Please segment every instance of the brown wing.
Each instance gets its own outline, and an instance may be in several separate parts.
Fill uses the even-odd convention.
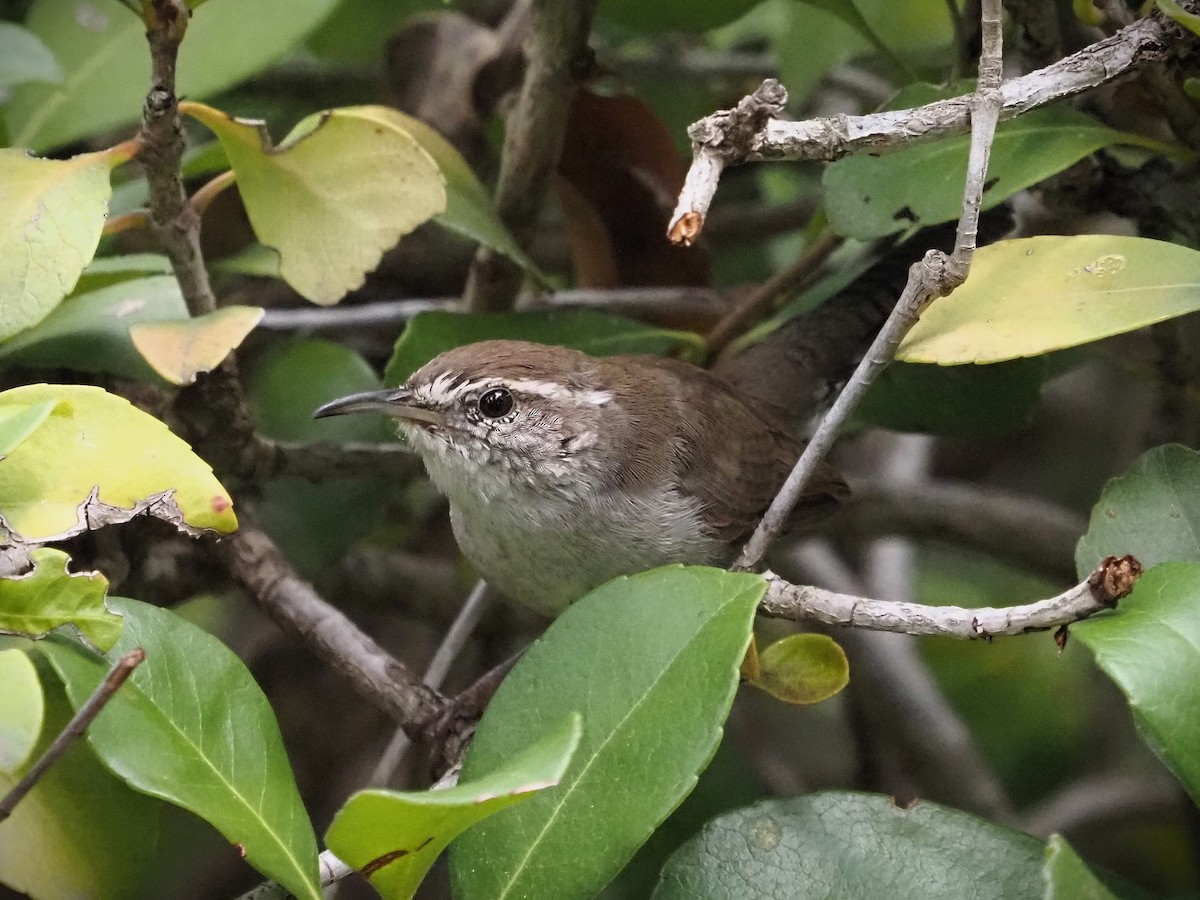
[[[680,426],[673,444],[670,463],[684,492],[701,500],[703,514],[714,533],[724,540],[736,544],[748,537],[777,493],[803,449],[804,444],[762,416],[742,396],[717,377],[672,359],[637,358],[637,363],[658,369],[664,376],[676,378]],[[810,525],[832,513],[849,492],[847,486],[834,470],[822,463],[788,522],[794,526]],[[714,442],[701,433],[704,421],[720,422],[734,440]]]

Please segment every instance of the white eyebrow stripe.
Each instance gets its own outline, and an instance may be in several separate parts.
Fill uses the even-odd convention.
[[[611,401],[613,397],[612,392],[601,390],[579,390],[564,386],[558,383],[529,379],[513,379],[502,382],[517,391],[533,394],[554,400],[581,403],[593,406],[600,406]]]

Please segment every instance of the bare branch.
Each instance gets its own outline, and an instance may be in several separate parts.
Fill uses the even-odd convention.
[[[597,0],[533,0],[533,34],[524,81],[516,107],[508,120],[495,201],[500,217],[522,247],[528,247],[561,153],[564,131],[579,78],[590,61],[587,41]],[[523,275],[514,263],[489,248],[480,248],[473,261],[464,295],[471,311],[498,311],[512,307]]]
[[[358,628],[346,616],[318,595],[314,588],[298,576],[266,533],[245,527],[236,534],[213,543],[212,550],[236,582],[246,589],[260,608],[283,629],[307,646],[332,668],[348,678],[357,691],[374,706],[390,715],[413,739],[421,739],[424,728],[436,720],[448,706],[445,698],[425,685],[400,662]]]
[[[941,540],[971,548],[1057,578],[1074,579],[1074,545],[1086,529],[1087,521],[1072,511],[1038,498],[962,482],[933,480],[918,487],[898,486],[877,481],[853,483],[853,492],[829,527],[834,535],[866,538],[889,535]]]
[[[1055,833],[1069,833],[1136,818],[1160,818],[1181,813],[1186,806],[1183,793],[1169,777],[1132,776],[1124,773],[1080,778],[1044,800],[1026,814],[1023,829],[1033,835],[1047,837]]]
[[[0,800],[0,823],[10,816],[18,803],[23,799],[51,767],[84,733],[136,667],[145,660],[145,651],[139,647],[130,651],[120,658],[106,676],[42,755],[19,782]]]
[[[405,444],[381,442],[348,442],[338,443],[316,442],[277,442],[259,436],[255,442],[255,456],[253,471],[256,478],[268,478],[280,475],[293,475],[315,481],[343,477],[358,477],[373,474],[401,480],[410,478],[422,472],[420,460]]]
[[[555,308],[594,308],[614,313],[647,318],[675,318],[714,317],[726,312],[727,303],[718,291],[706,288],[683,286],[679,287],[643,287],[579,289],[564,290],[545,295],[544,300]],[[267,309],[257,328],[280,331],[370,328],[403,324],[419,313],[431,310],[465,312],[467,308],[457,297],[438,298],[408,298],[323,308]]]
[[[150,191],[150,226],[167,254],[191,315],[197,316],[216,310],[216,300],[210,285],[199,242],[199,214],[187,201],[180,168],[184,147],[184,136],[178,113],[178,99],[175,92],[175,74],[178,51],[186,31],[191,12],[185,0],[155,0],[144,5],[148,40],[152,61],[151,86],[144,105],[142,126],[138,138],[142,148],[139,158],[144,167]]]
[[[947,699],[919,655],[914,637],[849,628],[836,636],[848,654],[853,675],[850,687],[866,711],[885,733],[884,738],[904,752],[918,780],[923,795],[1002,822],[1012,823],[1012,808],[1001,783],[980,754],[967,727]],[[839,591],[862,592],[858,580],[826,542],[812,542],[798,548],[794,557],[808,575]]]
[[[966,95],[911,109],[887,111],[861,116],[837,116],[794,122],[769,119],[753,135],[725,132],[719,165],[713,157],[710,144],[694,143],[694,160],[667,234],[693,239],[699,233],[724,166],[733,162],[777,160],[833,160],[855,153],[884,154],[967,131],[971,126],[971,114],[977,95]],[[1000,118],[1009,119],[1029,110],[1097,87],[1152,61],[1164,59],[1178,42],[1178,30],[1159,16],[1139,20],[1111,36],[1035,72],[1006,82],[1001,89]],[[724,110],[692,126],[711,143],[710,132],[721,125],[730,112]],[[690,225],[685,228],[681,220],[690,215]]]
[[[487,610],[489,598],[489,586],[480,579],[472,589],[431,660],[424,676],[424,683],[433,689],[440,690],[451,668]],[[367,785],[390,786],[412,742],[407,733],[399,729],[386,749],[367,780]]]
[[[963,199],[954,252],[949,258],[939,251],[931,251],[909,269],[909,278],[898,302],[856,370],[819,425],[797,463],[735,563],[734,568],[749,569],[757,566],[783,527],[803,490],[833,445],[840,430],[883,369],[890,364],[901,341],[931,301],[948,294],[965,281],[974,252],[988,159],[1000,108],[1001,49],[1000,0],[986,0],[982,5],[983,41],[977,90],[972,99],[971,126],[972,134]]]
[[[793,585],[768,572],[768,591],[760,606],[760,612],[767,616],[796,620],[813,620],[827,624],[910,634],[939,635],[961,639],[983,639],[1060,628],[1112,607],[1131,591],[1142,571],[1137,559],[1128,556],[1120,558],[1107,557],[1089,578],[1059,595],[1033,603],[1003,608],[969,608],[886,601],[837,593],[813,587]]]

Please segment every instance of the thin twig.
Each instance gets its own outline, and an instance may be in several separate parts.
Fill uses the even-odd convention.
[[[829,230],[814,242],[790,265],[747,294],[712,328],[707,336],[708,351],[711,356],[717,356],[739,332],[747,322],[781,296],[795,290],[807,281],[842,242],[842,238]]]
[[[424,729],[441,716],[449,701],[420,681],[408,668],[354,625],[346,616],[318,595],[312,586],[299,577],[265,532],[244,527],[236,534],[212,544],[213,553],[237,583],[243,586],[269,617],[310,649],[331,668],[347,677],[358,692],[374,706],[389,715],[416,740],[422,738]]]
[[[202,217],[208,206],[223,192],[235,183],[235,173],[230,169],[215,176],[198,189],[189,200],[189,205],[194,209],[198,216]]]
[[[948,99],[912,109],[886,111],[860,116],[837,116],[792,122],[769,118],[754,133],[729,133],[722,143],[713,138],[732,111],[721,111],[691,126],[702,140],[694,142],[694,159],[667,233],[676,241],[687,244],[698,235],[724,167],[748,161],[785,160],[834,160],[853,153],[884,154],[971,130],[977,94]],[[1159,16],[1151,16],[1036,72],[1004,83],[1000,116],[1005,119],[1104,84],[1148,62],[1166,59],[1181,38],[1179,30]]]
[[[939,635],[961,639],[983,639],[1060,628],[1112,607],[1131,591],[1141,573],[1141,566],[1132,556],[1119,558],[1107,557],[1089,578],[1059,595],[1029,604],[998,608],[969,608],[886,601],[828,591],[813,587],[794,585],[769,572],[765,574],[769,588],[759,610],[765,616],[795,620],[812,620],[827,624],[910,634]]]
[[[877,377],[890,363],[900,343],[930,302],[951,292],[966,279],[975,248],[981,203],[989,156],[1000,109],[1001,49],[1000,0],[987,0],[983,4],[983,47],[979,67],[979,79],[971,119],[972,134],[964,193],[954,252],[949,258],[939,251],[931,251],[910,269],[908,282],[897,304],[854,373],[821,422],[796,465],[735,563],[735,569],[756,568],[784,525],[806,485],[832,447],[838,433]]]
[[[42,755],[19,782],[0,800],[0,823],[8,818],[21,800],[27,795],[50,768],[84,733],[136,667],[145,660],[145,651],[139,646],[123,655]]]
[[[191,315],[198,316],[215,310],[217,305],[203,260],[199,239],[199,216],[188,203],[181,175],[181,163],[185,145],[175,89],[176,63],[180,44],[186,32],[191,12],[185,0],[154,0],[143,5],[152,64],[151,87],[146,98],[138,141],[143,146],[139,158],[143,163],[150,192],[150,212],[152,229],[171,261],[174,272]]]
[[[1025,814],[1022,831],[1045,838],[1055,833],[1073,833],[1103,825],[1139,818],[1163,818],[1181,812],[1185,806],[1184,796],[1177,785],[1167,777],[1134,776],[1125,774],[1111,774],[1081,778],[1046,798]]]
[[[534,309],[544,304],[556,308],[592,308],[614,313],[642,317],[705,318],[723,313],[728,306],[721,294],[712,288],[685,287],[635,287],[604,289],[570,289],[547,294],[539,303],[531,304]],[[428,311],[466,312],[467,308],[458,297],[408,298],[323,308],[267,309],[257,328],[282,331],[375,328],[404,324],[417,314]]]
[[[425,684],[435,690],[440,690],[451,667],[487,610],[489,589],[487,583],[481,580],[474,586],[430,662],[423,679]],[[405,730],[400,729],[396,733],[368,778],[367,784],[385,786],[391,784],[412,742]]]
[[[533,0],[533,32],[526,72],[516,107],[508,120],[495,201],[498,214],[521,247],[529,246],[562,150],[563,136],[576,88],[590,61],[588,37],[597,0]],[[521,270],[507,258],[488,248],[480,248],[472,263],[464,296],[471,311],[501,311],[512,307],[522,278]]]
[[[961,482],[934,480],[915,488],[875,481],[854,481],[852,494],[830,526],[831,533],[839,537],[867,538],[891,535],[947,541],[957,546],[966,546],[1065,582],[1074,578],[1074,546],[1088,526],[1085,517],[1039,498]]]
[[[836,636],[849,656],[852,674],[851,688],[857,691],[867,712],[887,731],[886,739],[904,750],[923,788],[921,794],[998,821],[1012,822],[1012,807],[1000,782],[978,751],[969,729],[955,711],[921,659],[912,636],[847,628]],[[860,593],[864,590],[842,559],[826,542],[807,542],[796,549],[794,557],[810,577],[837,591]]]

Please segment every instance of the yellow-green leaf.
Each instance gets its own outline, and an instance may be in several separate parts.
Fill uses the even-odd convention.
[[[55,401],[45,401],[27,406],[15,406],[0,408],[0,459],[7,455],[39,427],[50,414],[56,405]]]
[[[756,672],[750,672],[751,683],[780,700],[795,704],[814,704],[834,696],[845,687],[849,679],[849,665],[842,648],[829,636],[813,633],[792,634],[758,652]]]
[[[173,322],[152,322],[130,326],[130,337],[137,350],[156,372],[172,384],[183,385],[192,383],[198,374],[214,370],[244,339],[262,318],[263,310],[258,307],[229,306],[199,317]]]
[[[387,120],[413,137],[434,159],[446,180],[447,196],[445,210],[434,219],[442,225],[505,255],[542,283],[546,283],[545,277],[518,244],[494,210],[492,198],[454,146],[432,127],[420,120],[388,107],[364,106],[341,110],[347,114],[362,114]]]
[[[560,782],[583,733],[580,715],[573,713],[526,750],[513,756],[503,766],[483,777],[447,789],[418,792],[367,790],[354,794],[336,816],[325,838],[329,848],[341,859],[366,875],[385,900],[410,900],[436,858],[453,838],[479,821]]]
[[[249,219],[260,242],[280,252],[280,274],[296,291],[317,304],[330,305],[364,282],[365,275],[377,266],[384,252],[394,246],[401,237],[446,208],[445,181],[437,164],[415,139],[384,117],[358,110],[332,110],[303,119],[277,148],[273,146],[262,124],[238,120],[203,104],[183,103],[180,108],[213,130],[229,158]]]
[[[127,148],[84,154],[65,160],[37,159],[16,148],[0,149],[0,295],[0,340],[40,322],[74,287],[85,266],[91,261],[100,238],[111,190],[109,176],[113,167],[129,158]]]
[[[37,672],[29,657],[21,649],[0,650],[0,684],[4,684],[4,690],[0,692],[0,773],[11,773],[23,764],[31,754],[40,734],[44,713],[44,698]]]
[[[123,618],[105,605],[108,580],[98,572],[69,572],[69,555],[57,549],[41,548],[33,551],[34,570],[23,575],[0,579],[0,632],[38,638],[63,625],[72,625],[92,644],[103,652],[109,650],[120,636],[123,626]]]
[[[1194,34],[1200,35],[1200,15],[1189,12],[1181,7],[1175,0],[1158,0],[1158,6],[1164,13],[1178,24]]]
[[[1045,236],[999,242],[977,251],[967,282],[951,295],[933,302],[901,345],[896,357],[905,361],[946,365],[991,363],[1042,354],[1087,343],[1200,310],[1200,252],[1179,245],[1142,238],[1101,235]]]
[[[130,405],[127,401],[94,386],[39,384],[20,387],[0,393],[0,412],[13,405],[23,407],[47,401],[56,403],[52,413],[0,465],[0,524],[26,541],[60,540],[93,527],[126,521],[139,513],[164,519],[190,535],[206,529],[228,534],[238,527],[230,496],[213,475],[210,467],[160,421]]]

